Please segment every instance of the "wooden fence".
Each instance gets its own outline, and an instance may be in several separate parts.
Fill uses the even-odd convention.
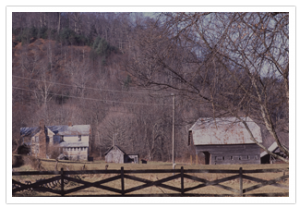
[[[289,178],[288,169],[267,169],[245,170],[241,168],[238,170],[209,170],[187,169],[183,168],[179,169],[125,170],[122,166],[120,170],[96,170],[74,171],[64,171],[62,167],[60,171],[35,171],[13,172],[13,176],[53,175],[54,177],[42,180],[38,180],[33,183],[26,180],[24,184],[13,179],[12,181],[13,185],[12,193],[14,195],[25,190],[34,190],[40,192],[48,192],[53,193],[57,196],[68,196],[85,197],[98,196],[113,197],[122,196],[129,197],[172,196],[212,196],[216,197],[221,196],[288,196],[288,192],[270,193],[263,193],[247,194],[247,192],[269,185],[284,189],[289,189],[289,187],[278,182],[283,181]],[[190,191],[206,187],[208,186],[215,186],[233,192],[230,194],[205,194],[187,193]],[[153,194],[132,194],[131,192],[137,191],[151,186],[155,186],[174,191],[177,193]],[[72,193],[83,190],[90,187],[93,187],[113,192],[116,194],[90,195],[69,195]],[[83,174],[118,174],[115,176],[94,182],[85,181],[80,178],[74,176]],[[227,174],[234,174],[234,175],[211,181],[206,179],[190,175],[192,173],[204,173]],[[150,173],[154,174],[165,173],[171,173],[174,175],[154,181],[134,176],[134,174],[148,174]],[[266,174],[271,173],[277,173],[282,171],[283,175],[272,180],[265,180],[247,175],[248,174],[253,174],[262,173]],[[145,184],[126,189],[124,185],[124,178],[144,183]],[[235,179],[239,180],[239,188],[236,189],[220,184],[226,181],[234,180]],[[121,189],[118,189],[103,185],[105,183],[111,182],[120,179]],[[189,179],[202,183],[185,189],[184,179]],[[164,184],[163,183],[179,178],[181,186],[180,188]],[[257,184],[247,188],[243,188],[243,179],[245,179],[256,182]],[[65,188],[65,184],[71,181],[83,185],[66,190]],[[48,185],[56,182],[58,182],[59,188],[54,188]]]

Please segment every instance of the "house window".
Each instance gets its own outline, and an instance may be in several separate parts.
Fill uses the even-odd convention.
[[[39,137],[37,136],[35,136],[35,142],[38,143],[39,141]]]
[[[81,135],[78,136],[78,141],[81,141]]]

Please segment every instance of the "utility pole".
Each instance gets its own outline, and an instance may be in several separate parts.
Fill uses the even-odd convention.
[[[174,166],[175,161],[174,160],[174,131],[175,115],[175,100],[174,93],[171,94],[173,98],[173,114],[172,129],[172,163]]]
[[[118,133],[114,133],[113,136],[113,146],[115,146],[114,142],[115,138],[115,137],[117,134]]]

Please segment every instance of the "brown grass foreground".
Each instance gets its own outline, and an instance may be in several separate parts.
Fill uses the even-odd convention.
[[[288,168],[288,164],[249,165],[193,165],[182,163],[177,163],[176,168],[180,170],[181,166],[185,169],[227,169],[238,170],[241,166],[244,170],[263,169],[279,169]],[[172,164],[168,162],[148,162],[148,164],[120,164],[108,163],[108,170],[120,170],[123,166],[125,170],[163,169],[172,169]],[[59,161],[57,167],[58,171],[62,168],[65,170],[81,170],[84,164],[86,169],[87,170],[104,170],[106,165],[105,161],[101,160],[100,161],[88,162]],[[232,192],[215,186],[209,186],[187,192],[189,193],[221,195],[219,194],[233,194]],[[179,193],[170,190],[155,186],[152,186],[147,188],[129,193],[130,194],[164,194]],[[67,195],[95,195],[118,194],[105,190],[92,187],[69,194]],[[93,182],[112,177],[117,174],[85,174],[74,176],[88,182]],[[267,185],[249,192],[246,194],[265,193],[288,193],[289,190]],[[211,181],[234,175],[235,174],[209,173],[194,173],[189,175],[199,177]],[[157,174],[134,174],[134,176],[153,181],[162,179],[172,175],[171,173],[159,173]],[[247,175],[265,180],[271,180],[283,175],[282,171],[277,173],[269,173],[247,174]],[[39,179],[45,178],[49,178],[52,176],[15,176],[12,178],[23,183],[27,181],[34,182]],[[14,196],[55,196],[55,194],[49,193],[42,193],[28,190],[14,194]],[[51,171],[55,170],[56,160],[42,160],[41,163],[42,170]],[[25,161],[25,165],[14,169],[14,171],[30,171],[35,170],[35,163],[29,163],[27,158]],[[125,190],[127,189],[141,185],[145,183],[135,181],[128,179],[124,179]],[[236,189],[239,189],[239,179],[236,179],[224,182],[220,184]],[[202,183],[189,179],[184,178],[184,188],[187,188],[195,186]],[[103,184],[103,185],[118,189],[121,189],[121,180],[117,180]],[[180,188],[181,186],[181,179],[180,178],[164,183],[164,184]],[[247,188],[259,184],[253,181],[243,179],[243,188]],[[70,182],[65,186],[65,190],[68,190],[82,185],[71,181]],[[278,183],[288,186],[289,184],[289,179]],[[61,189],[58,185],[55,189]]]

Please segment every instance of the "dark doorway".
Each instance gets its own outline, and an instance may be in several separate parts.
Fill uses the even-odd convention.
[[[261,164],[270,164],[270,155],[268,154],[262,157],[261,158]]]
[[[208,152],[203,152],[203,153],[205,156],[205,164],[210,164],[210,153]]]

